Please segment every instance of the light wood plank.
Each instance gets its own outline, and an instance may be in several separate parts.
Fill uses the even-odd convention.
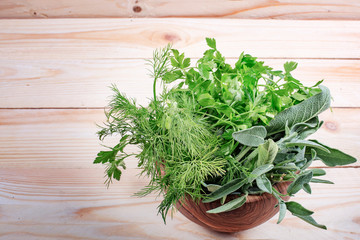
[[[172,41],[175,47],[187,52],[189,57],[199,57],[206,48],[204,38],[209,37],[215,37],[218,41],[218,47],[226,57],[238,57],[239,53],[245,50],[249,53],[259,57],[274,58],[321,58],[358,59],[360,55],[360,21],[304,21],[250,20],[224,19],[178,19],[171,18],[167,19],[51,19],[17,20],[0,20],[0,59],[4,60],[13,59],[51,59],[55,60],[106,58],[146,58],[151,56],[154,48],[163,46]]]
[[[100,124],[106,119],[103,110],[96,109],[80,110],[75,109],[51,110],[44,109],[40,110],[0,110],[0,167],[29,168],[92,168],[96,167],[92,163],[98,151],[103,149],[95,134],[97,130],[96,123]],[[334,108],[332,114],[329,110],[321,115],[321,119],[325,121],[323,126],[313,137],[326,144],[339,149],[353,155],[360,160],[360,129],[358,123],[360,116],[360,109],[344,109]],[[104,143],[110,146],[114,146],[117,139],[115,136]],[[132,158],[127,161],[129,167],[135,167],[137,163],[136,159]],[[131,152],[137,152],[137,148],[131,147],[127,150]],[[321,162],[317,162],[314,166],[322,166]],[[360,166],[359,161],[353,165]]]
[[[73,1],[69,0],[55,1],[23,0],[19,0],[15,2],[10,0],[2,0],[0,3],[0,18],[80,18],[119,17],[208,17],[274,19],[323,19],[360,20],[360,5],[358,1],[352,0],[333,0],[329,1],[317,0],[297,0],[293,1],[283,0],[276,1],[266,0],[255,0],[233,1],[228,0],[216,1],[212,0],[196,1],[183,1],[143,0],[139,1],[135,0],[127,1],[104,0],[100,1],[82,0]]]
[[[73,107],[105,107],[112,92],[108,87],[115,83],[121,91],[134,98],[141,104],[147,104],[152,95],[152,80],[148,75],[147,67],[143,59],[100,59],[78,60],[40,60],[0,60],[0,108],[32,108]],[[321,79],[325,79],[324,84],[329,87],[334,100],[332,107],[360,107],[360,95],[353,89],[360,89],[360,60],[339,60],[297,59],[298,69],[293,72],[294,76],[309,86],[313,85]],[[282,64],[290,59],[264,59],[265,63],[276,69],[283,69]],[[237,59],[228,59],[229,63],[234,64]]]
[[[45,107],[104,107],[111,92],[108,87],[113,83],[117,84],[119,88],[129,96],[135,97],[142,104],[146,104],[152,95],[152,79],[148,77],[145,62],[141,60],[125,60],[112,59],[108,60],[79,60],[61,62],[46,60],[31,61],[25,60],[14,60],[0,61],[0,69],[3,73],[1,77],[3,86],[0,90],[0,107],[4,108]],[[335,101],[333,107],[359,107],[360,98],[357,102],[358,95],[352,90],[359,88],[360,83],[358,78],[360,62],[356,60],[305,60],[299,59],[299,69],[294,73],[295,77],[302,79],[306,84],[310,85],[323,78],[327,80],[325,84],[329,86]],[[277,69],[282,69],[282,64],[287,60],[265,59],[266,63]],[[229,61],[233,63],[234,59]]]
[[[0,221],[2,228],[0,228],[0,239],[150,239],[298,239],[356,239],[360,237],[359,225],[360,201],[360,169],[328,169],[326,178],[334,181],[336,185],[312,184],[313,194],[309,195],[301,191],[292,200],[298,201],[307,208],[315,211],[314,218],[328,227],[327,231],[315,228],[288,214],[280,225],[276,224],[277,216],[259,227],[246,231],[233,234],[221,234],[209,231],[189,221],[179,213],[175,213],[174,218],[168,220],[167,225],[163,224],[161,217],[156,215],[156,208],[162,198],[155,199],[155,195],[150,195],[144,198],[136,198],[130,196],[147,184],[147,179],[139,179],[135,176],[139,171],[135,169],[130,169],[124,173],[121,182],[113,184],[108,190],[102,183],[102,169],[43,169],[0,168]]]

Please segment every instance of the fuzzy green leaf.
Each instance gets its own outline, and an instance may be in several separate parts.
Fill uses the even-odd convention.
[[[326,174],[325,170],[317,168],[314,168],[310,170],[313,172],[313,176],[322,176],[326,175]]]
[[[256,183],[259,189],[263,191],[271,194],[272,192],[272,185],[270,181],[266,176],[265,174],[262,175],[256,178]]]
[[[228,195],[233,192],[237,190],[241,187],[246,183],[246,179],[237,178],[227,183],[220,188],[216,190],[207,196],[207,198],[202,201],[205,203],[212,202],[217,200],[223,197]]]
[[[289,127],[290,127],[297,123],[306,122],[319,114],[329,108],[330,104],[331,97],[328,88],[321,86],[318,87],[323,91],[315,95],[302,102],[287,109],[283,111],[276,115],[274,119],[272,119],[266,127],[267,133],[268,131],[268,136],[284,131],[285,125],[288,120]]]
[[[231,211],[236,209],[242,206],[246,201],[247,196],[245,195],[242,196],[237,198],[236,198],[221,206],[214,209],[208,210],[207,213],[218,213]]]
[[[265,143],[258,146],[258,159],[256,163],[256,167],[266,164],[272,164],[276,156],[278,151],[278,147],[276,143],[271,139],[269,139],[265,141]]]
[[[303,185],[303,189],[306,193],[311,194],[312,192],[310,184],[306,183]]]
[[[322,179],[312,178],[311,181],[312,183],[316,183],[331,184],[335,184],[331,181]]]
[[[322,149],[314,149],[317,153],[317,157],[320,158],[323,163],[330,167],[346,165],[354,163],[358,160],[357,159],[337,149],[331,148],[315,140],[310,140],[310,141],[327,149],[327,151],[323,151]]]
[[[213,192],[219,189],[220,187],[221,189],[221,185],[213,184],[209,184],[206,186],[209,192]]]
[[[286,214],[286,209],[287,211],[286,205],[284,201],[279,201],[279,217],[277,223],[278,224],[283,220]]]
[[[293,146],[301,147],[305,147],[303,146],[315,148],[320,150],[324,152],[330,153],[330,151],[325,147],[312,141],[304,140],[294,140],[296,141],[289,142],[285,144],[287,148],[288,147],[295,147]]]
[[[302,186],[306,183],[309,183],[312,178],[312,171],[307,171],[300,175],[288,186],[287,193],[290,195],[292,195],[296,193],[304,187]]]
[[[265,164],[267,165],[263,165],[253,170],[250,174],[248,178],[248,182],[250,183],[252,182],[261,175],[266,173],[273,169],[274,167],[274,165],[270,164]]]
[[[313,214],[314,212],[309,210],[305,208],[300,204],[296,202],[292,201],[288,201],[290,202],[286,202],[286,206],[289,211],[294,214],[298,216],[308,216]]]
[[[301,219],[310,224],[314,226],[322,229],[327,230],[326,226],[324,225],[319,224],[310,216],[303,216],[294,214],[292,215],[296,216]]]
[[[267,133],[265,127],[261,126],[254,126],[251,128],[247,129],[236,132],[233,133],[232,136],[234,139],[242,144],[247,146],[251,146],[256,147],[265,142],[264,138],[265,138]]]

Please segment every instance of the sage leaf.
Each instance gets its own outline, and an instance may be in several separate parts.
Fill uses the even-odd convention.
[[[252,182],[261,175],[266,173],[273,169],[274,167],[274,165],[270,164],[265,164],[267,165],[263,165],[253,170],[247,179],[250,184]]]
[[[251,146],[256,147],[265,142],[264,138],[266,137],[267,133],[267,132],[264,126],[253,126],[253,127],[233,133],[232,136],[234,139],[242,144],[247,146]]]
[[[299,216],[308,216],[313,214],[314,212],[309,210],[305,208],[300,204],[296,202],[292,201],[290,201],[285,203],[287,208],[291,213],[296,215]]]
[[[209,192],[213,192],[219,189],[220,187],[221,189],[221,185],[213,184],[209,184],[206,186]]]
[[[309,98],[298,104],[286,109],[275,116],[275,118],[270,121],[266,128],[268,136],[284,131],[285,126],[287,121],[290,128],[296,123],[305,122],[313,118],[330,107],[330,102],[331,98],[329,89],[327,87],[320,85],[321,92]]]
[[[256,183],[259,189],[263,191],[271,194],[272,192],[272,185],[270,181],[266,176],[264,173],[263,175],[261,175],[257,178],[256,179]]]
[[[283,220],[286,214],[286,205],[284,201],[279,201],[279,217],[277,223],[278,224]]]
[[[306,183],[303,185],[303,189],[306,193],[311,194],[312,190],[311,192],[311,188],[310,184]]]
[[[322,146],[323,147],[327,149],[329,151],[323,151],[320,149],[314,149],[317,153],[317,157],[325,164],[330,167],[346,165],[354,163],[358,160],[357,159],[337,149],[331,148],[315,140],[310,140],[310,141]]]
[[[292,195],[296,193],[302,189],[304,184],[307,183],[309,183],[312,178],[312,171],[307,171],[300,175],[288,186],[287,193],[290,195]]]
[[[327,227],[324,225],[319,224],[310,216],[303,216],[294,214],[292,215],[296,216],[301,219],[310,224],[314,226],[322,229],[327,230]]]
[[[330,184],[334,184],[332,181],[320,179],[314,178],[312,178],[311,182],[314,183],[319,183]]]
[[[217,200],[235,191],[241,187],[246,183],[246,179],[238,178],[235,179],[227,183],[207,196],[207,199],[204,199],[203,202],[206,203],[212,202]]]
[[[236,198],[221,206],[214,209],[208,210],[207,213],[218,213],[231,211],[236,209],[242,206],[246,201],[247,195],[243,195],[243,196]]]
[[[286,147],[292,147],[296,146],[300,147],[305,146],[314,148],[319,149],[325,152],[330,153],[330,151],[325,147],[312,141],[304,140],[294,140],[294,141],[286,143],[285,142]]]
[[[312,173],[313,171],[313,176],[322,176],[326,175],[326,174],[325,170],[317,168],[311,169]]]
[[[268,139],[265,143],[258,146],[258,159],[256,165],[256,167],[266,164],[272,164],[276,156],[278,151],[278,147],[276,143],[271,139]]]

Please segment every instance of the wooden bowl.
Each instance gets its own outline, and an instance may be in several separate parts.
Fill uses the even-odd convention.
[[[236,232],[249,229],[257,226],[267,221],[275,215],[279,211],[279,207],[274,207],[278,202],[276,198],[272,195],[267,193],[260,195],[249,195],[245,204],[241,207],[232,211],[215,214],[207,213],[205,212],[209,210],[221,206],[220,200],[209,203],[195,202],[189,197],[182,201],[177,203],[177,209],[186,217],[190,220],[200,225],[218,232]],[[276,184],[274,187],[281,193],[285,194],[288,186],[291,182],[284,182]],[[235,196],[228,196],[227,202],[237,197]],[[290,197],[282,197],[283,200],[287,201]]]

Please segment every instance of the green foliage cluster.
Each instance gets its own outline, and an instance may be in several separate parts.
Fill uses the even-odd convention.
[[[280,208],[279,223],[284,218],[286,210],[303,220],[317,227],[326,228],[312,218],[312,212],[295,202],[285,202],[281,199],[283,195],[274,188],[274,184],[283,181],[291,181],[286,194],[292,196],[301,190],[311,194],[310,183],[333,183],[316,177],[326,175],[323,169],[307,169],[313,161],[320,160],[329,166],[352,164],[356,159],[336,149],[331,148],[314,140],[305,139],[318,130],[322,124],[317,115],[330,107],[330,91],[319,82],[311,87],[306,87],[290,73],[298,66],[293,62],[284,63],[284,71],[276,71],[250,55],[242,53],[233,67],[225,62],[225,58],[217,49],[215,40],[206,38],[209,48],[195,66],[191,66],[190,59],[169,46],[154,52],[153,59],[149,61],[154,81],[153,90],[154,96],[148,106],[138,106],[134,100],[127,97],[113,85],[114,95],[106,113],[107,121],[98,133],[101,140],[108,135],[119,134],[121,138],[118,144],[107,151],[100,151],[94,163],[106,164],[107,185],[114,179],[119,180],[121,176],[121,168],[125,169],[124,159],[134,155],[138,160],[138,166],[143,169],[142,174],[149,176],[150,183],[136,195],[143,196],[153,192],[163,194],[164,198],[158,208],[165,222],[168,211],[180,200],[188,195],[196,201],[210,202],[220,200],[223,205],[208,212],[215,213],[230,211],[242,206],[250,194],[270,193],[278,199]],[[126,154],[125,147],[130,144],[139,146],[140,152],[136,154]],[[161,94],[157,94],[156,86],[160,80],[164,88]],[[225,203],[226,197],[232,193],[240,197]]]

